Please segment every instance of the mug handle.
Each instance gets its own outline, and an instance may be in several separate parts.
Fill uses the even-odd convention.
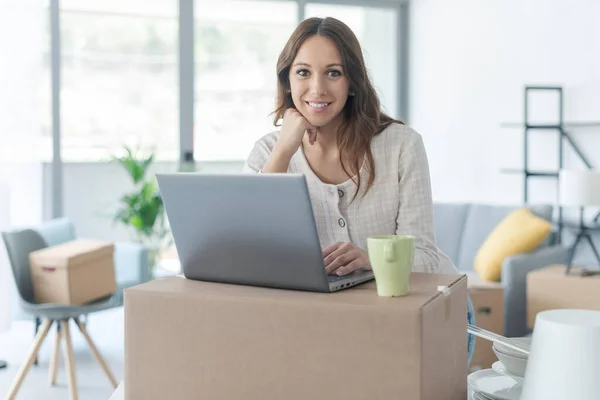
[[[395,261],[395,243],[391,241],[384,244],[384,257],[386,261],[387,262],[391,262]]]

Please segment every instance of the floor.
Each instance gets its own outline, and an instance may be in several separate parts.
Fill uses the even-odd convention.
[[[122,308],[104,311],[90,316],[87,327],[90,335],[118,381],[123,381],[124,365],[124,316]],[[83,337],[76,326],[72,322],[71,333],[73,342],[79,398],[83,400],[108,400],[115,390],[92,354]],[[55,387],[49,387],[48,380],[49,361],[52,347],[54,331],[52,329],[41,348],[39,355],[39,364],[32,366],[23,383],[16,399],[26,399],[65,400],[69,398],[68,394],[63,353],[60,357],[57,383]],[[32,321],[12,321],[11,330],[0,334],[0,359],[8,361],[8,367],[0,370],[0,399],[5,397],[33,341],[34,325]]]

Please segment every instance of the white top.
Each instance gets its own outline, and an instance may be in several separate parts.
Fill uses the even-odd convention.
[[[421,272],[458,273],[450,259],[436,246],[433,228],[433,208],[428,161],[421,135],[407,126],[394,123],[372,139],[371,148],[375,164],[376,172],[375,182],[364,198],[360,195],[351,203],[357,185],[350,179],[338,185],[324,183],[313,172],[301,147],[293,156],[287,172],[304,174],[307,180],[310,196],[322,248],[337,242],[349,242],[367,251],[367,238],[374,235],[408,234],[415,236],[415,255],[413,271]],[[244,166],[244,172],[257,172],[261,171],[276,143],[279,131],[265,135],[256,142]],[[363,194],[369,177],[364,166],[361,170],[361,192]]]

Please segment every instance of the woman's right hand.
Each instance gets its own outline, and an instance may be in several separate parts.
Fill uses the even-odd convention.
[[[308,122],[300,112],[292,108],[288,108],[284,114],[282,126],[280,130],[278,140],[266,163],[261,171],[264,173],[284,173],[288,171],[290,161],[292,157],[297,151],[301,145],[306,131],[309,136],[309,141],[311,145],[315,143],[317,136],[317,129]]]
[[[311,125],[299,111],[293,108],[288,108],[284,113],[282,126],[280,130],[278,141],[275,148],[279,152],[285,154],[290,157],[298,150],[302,142],[305,132],[309,134],[309,140],[310,144],[314,144],[316,142],[317,132],[317,128]]]

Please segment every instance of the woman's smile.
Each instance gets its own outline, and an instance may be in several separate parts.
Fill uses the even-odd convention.
[[[331,103],[332,102],[314,101],[305,101],[305,104],[308,105],[310,110],[315,113],[323,113],[327,111],[328,111],[328,107]]]

